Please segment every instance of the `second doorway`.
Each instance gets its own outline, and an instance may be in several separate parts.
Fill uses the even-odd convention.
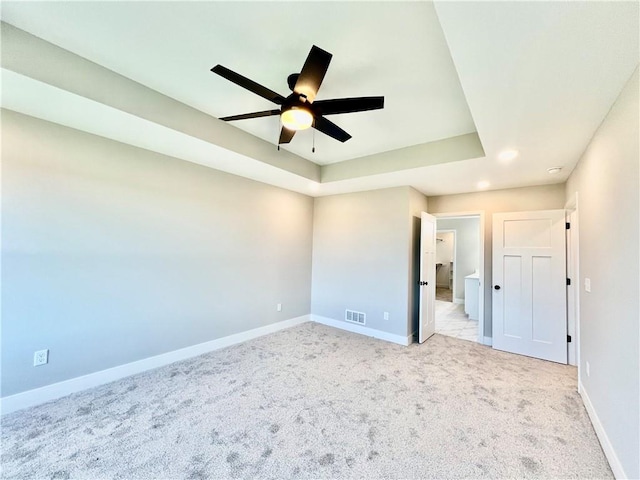
[[[480,298],[482,293],[480,284],[481,254],[480,215],[466,215],[464,216],[438,216],[436,223],[436,280],[435,325],[436,333],[474,342],[483,342],[483,330],[481,324]]]

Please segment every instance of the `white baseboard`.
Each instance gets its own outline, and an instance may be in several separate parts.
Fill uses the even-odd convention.
[[[69,395],[70,394],[101,385],[126,377],[200,355],[209,352],[237,344],[304,323],[311,320],[310,315],[306,315],[290,319],[184,348],[89,374],[16,394],[0,398],[0,411],[2,415]]]
[[[614,475],[616,479],[625,479],[629,478],[626,474],[619,459],[618,458],[613,447],[586,391],[580,380],[578,381],[578,391],[580,394],[597,436]]]
[[[464,304],[464,298],[454,298],[453,301],[454,304]]]
[[[364,335],[387,341],[405,346],[408,346],[412,341],[412,336],[403,336],[390,333],[339,320],[312,314],[310,316],[312,321],[347,331]]]
[[[492,346],[492,337],[484,336],[483,340],[483,344],[488,346]]]

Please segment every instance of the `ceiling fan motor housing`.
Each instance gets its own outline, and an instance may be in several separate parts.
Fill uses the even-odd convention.
[[[290,90],[294,91],[295,86],[299,77],[299,73],[294,73],[290,75],[289,75],[287,79],[287,83]]]

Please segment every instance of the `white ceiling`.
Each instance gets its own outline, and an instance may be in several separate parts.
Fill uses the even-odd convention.
[[[291,152],[320,164],[328,164],[474,132],[476,127],[487,157],[466,160],[331,183],[292,182],[291,189],[316,195],[408,184],[429,195],[474,191],[481,180],[489,181],[490,189],[563,182],[638,63],[638,2],[445,2],[434,4],[426,2],[2,2],[2,20],[215,117],[272,108],[272,104],[208,71],[218,62],[286,96],[286,76],[299,70],[312,43],[335,55],[317,99],[354,96],[385,95],[385,110],[334,116],[330,118],[354,137],[344,144],[316,133],[316,154],[311,153],[311,131],[299,132],[290,145]],[[276,117],[234,122],[235,126],[270,142],[278,140],[278,121]],[[3,85],[4,105],[37,116],[34,108],[13,102]],[[507,163],[496,160],[499,151],[512,147],[522,152],[517,159]],[[287,187],[287,179],[275,181],[257,174],[251,177]],[[550,166],[564,166],[562,173],[552,177],[545,172]],[[122,141],[117,134],[103,134]],[[14,92],[20,88],[13,77]]]
[[[315,134],[316,153],[312,154],[312,130],[298,133],[287,149],[318,164],[325,164],[474,132],[475,128],[432,3],[328,3],[240,2],[92,2],[11,3],[2,9],[5,21],[191,106],[217,117],[273,109],[276,105],[210,72],[211,66],[221,64],[285,96],[290,93],[286,81],[289,74],[299,72],[312,45],[317,45],[334,55],[317,99],[384,95],[386,107],[381,111],[336,115],[329,118],[354,137],[343,144],[322,134]],[[275,144],[279,136],[278,116],[234,122],[235,126]]]

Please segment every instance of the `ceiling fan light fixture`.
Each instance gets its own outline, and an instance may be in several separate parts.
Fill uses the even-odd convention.
[[[375,110],[384,108],[384,96],[329,99],[313,103],[322,83],[333,55],[318,47],[313,45],[299,73],[293,73],[287,77],[287,83],[292,92],[289,96],[285,97],[219,64],[211,68],[212,72],[261,97],[279,106],[280,108],[244,114],[221,117],[221,121],[233,121],[280,115],[282,125],[277,145],[290,143],[297,130],[303,130],[311,127],[328,136],[343,143],[350,139],[350,135],[325,117],[331,115]]]
[[[294,131],[307,129],[313,125],[313,117],[310,111],[303,108],[293,107],[283,111],[281,115],[281,121],[283,126],[288,129]]]

